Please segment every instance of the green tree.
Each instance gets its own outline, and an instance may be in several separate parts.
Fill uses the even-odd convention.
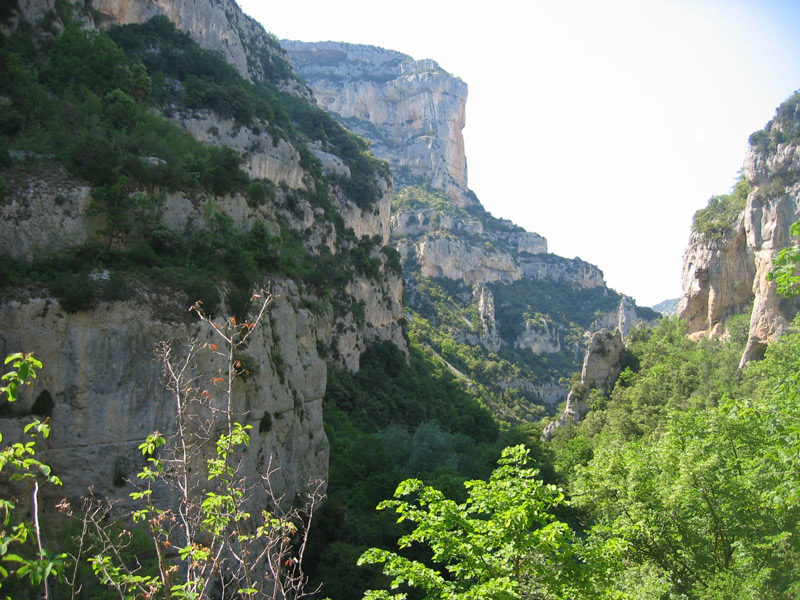
[[[53,552],[44,547],[42,525],[40,521],[39,504],[40,486],[44,483],[61,486],[59,478],[53,474],[50,467],[39,460],[36,454],[39,437],[47,438],[50,432],[49,425],[36,419],[24,426],[24,433],[30,437],[30,441],[13,443],[0,451],[0,472],[6,472],[10,466],[9,480],[25,488],[31,494],[30,521],[20,520],[13,510],[17,507],[10,498],[0,497],[0,511],[3,515],[3,529],[0,533],[0,583],[12,574],[19,578],[27,577],[34,588],[41,586],[44,599],[50,598],[49,577],[63,573],[67,554]],[[5,358],[5,364],[13,368],[2,376],[3,385],[0,389],[0,395],[4,394],[9,402],[17,401],[19,388],[24,385],[30,385],[42,363],[30,353],[15,353]]]
[[[765,460],[774,449],[769,431],[771,426],[769,415],[745,409],[742,403],[729,401],[720,407],[673,412],[659,430],[634,441],[615,440],[596,449],[594,460],[582,471],[572,490],[580,505],[599,519],[594,535],[622,538],[630,549],[628,556],[632,564],[651,565],[665,573],[673,590],[690,598],[784,598],[787,589],[781,566],[797,563],[791,547],[796,544],[796,512],[769,506],[765,490],[775,490],[781,479],[774,468],[765,468]]]
[[[771,281],[775,281],[777,285],[777,293],[787,297],[793,297],[800,294],[800,274],[798,274],[798,264],[800,264],[800,249],[796,246],[790,246],[781,250],[776,258],[773,262],[773,269],[767,274],[767,279]],[[790,234],[794,236],[800,235],[800,220],[790,225]]]
[[[476,480],[465,482],[467,500],[460,504],[445,497],[443,493],[415,479],[400,482],[393,499],[380,502],[378,509],[392,508],[398,513],[398,522],[409,521],[415,524],[413,530],[398,540],[400,550],[424,543],[430,550],[434,567],[408,558],[398,553],[377,548],[368,549],[359,560],[359,564],[383,563],[383,572],[392,577],[391,590],[369,591],[364,597],[372,600],[407,597],[400,589],[403,584],[423,589],[425,599],[459,600],[474,599],[511,600],[525,598],[580,598],[591,589],[585,550],[566,524],[556,519],[550,511],[564,504],[564,494],[554,486],[542,483],[537,477],[537,471],[526,467],[530,455],[522,445],[506,448],[488,481]],[[402,499],[410,495],[416,496],[415,502]],[[589,597],[599,597],[595,589]]]

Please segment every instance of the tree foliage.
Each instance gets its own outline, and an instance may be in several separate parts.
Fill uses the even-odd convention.
[[[619,589],[626,589],[636,597],[677,597],[700,600],[736,598],[788,598],[798,594],[795,577],[800,559],[796,470],[798,466],[797,405],[798,333],[788,334],[768,349],[765,360],[738,374],[736,366],[747,334],[743,331],[746,319],[733,319],[728,322],[731,334],[727,341],[690,341],[677,321],[666,321],[652,331],[636,331],[628,340],[629,363],[604,407],[588,415],[575,434],[593,444],[590,461],[572,461],[569,491],[574,502],[591,525],[588,538],[603,541],[619,540],[623,550],[620,568],[609,581]]]
[[[710,197],[707,207],[699,210],[693,216],[693,231],[700,234],[706,239],[710,240],[730,237],[735,232],[734,228],[740,216],[746,205],[748,195],[751,188],[743,172],[739,176],[731,191],[727,194]]]
[[[61,481],[52,471],[51,467],[38,458],[37,449],[40,440],[49,437],[50,429],[48,424],[35,418],[23,427],[24,435],[29,441],[18,441],[0,450],[0,473],[9,482],[30,495],[31,505],[26,518],[21,518],[15,502],[10,497],[0,497],[0,511],[3,517],[3,529],[0,533],[0,588],[9,577],[27,578],[32,589],[41,589],[44,599],[50,599],[50,577],[63,575],[67,560],[67,553],[48,550],[44,545],[44,536],[39,505],[42,484],[61,485]],[[5,395],[8,402],[17,401],[20,386],[31,385],[43,364],[30,353],[14,353],[5,358],[5,363],[13,368],[2,376],[3,385],[0,389],[0,395]]]
[[[504,449],[496,468],[488,480],[465,481],[467,500],[461,504],[449,499],[442,492],[415,479],[401,481],[392,499],[381,502],[377,509],[392,509],[398,514],[398,522],[410,521],[414,529],[396,542],[401,551],[416,544],[423,544],[430,549],[430,563],[410,559],[396,552],[375,548],[368,549],[359,560],[360,564],[382,564],[384,572],[392,578],[389,591],[370,591],[364,597],[371,599],[406,598],[405,585],[422,589],[426,600],[486,599],[509,600],[529,597],[550,598],[580,597],[587,589],[588,583],[583,579],[582,547],[568,526],[553,516],[552,509],[564,503],[564,495],[555,486],[543,484],[537,477],[537,472],[527,467],[529,453],[522,445]],[[405,500],[405,496],[413,496],[416,500]]]
[[[777,289],[777,293],[783,296],[791,298],[800,294],[800,274],[798,274],[798,264],[800,264],[800,248],[794,244],[780,250],[777,256],[773,262],[773,269],[767,274],[767,279],[776,283]],[[794,236],[800,235],[800,219],[794,223],[790,225],[789,233]]]

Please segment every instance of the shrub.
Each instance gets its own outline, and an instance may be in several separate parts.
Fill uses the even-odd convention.
[[[129,285],[125,278],[122,274],[115,270],[110,273],[109,279],[102,282],[101,291],[101,299],[107,301],[122,301],[130,299],[134,292],[133,288]]]
[[[188,298],[188,304],[192,305],[197,302],[201,303],[203,311],[211,318],[218,313],[219,309],[220,299],[219,292],[214,281],[210,278],[196,277],[188,280],[184,286],[184,290]]]
[[[261,180],[251,181],[246,194],[247,202],[249,206],[254,207],[264,205],[267,201],[274,202],[276,198],[276,188],[274,183],[266,178]]]
[[[68,313],[74,313],[93,308],[97,300],[97,284],[89,278],[87,273],[77,274],[70,272],[60,274],[51,285],[50,288],[51,293],[55,296],[62,308]]]
[[[750,190],[750,186],[742,172],[739,177],[730,194],[715,196],[710,199],[707,207],[696,212],[693,219],[693,230],[707,239],[717,239],[729,236],[734,233],[734,226],[745,207]]]
[[[251,308],[251,303],[252,293],[247,289],[235,287],[227,293],[226,298],[229,314],[234,316],[241,322],[246,321]]]

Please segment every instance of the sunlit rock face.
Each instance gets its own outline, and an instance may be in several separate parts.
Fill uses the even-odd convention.
[[[683,289],[678,316],[688,322],[690,331],[695,337],[721,334],[724,330],[724,319],[732,314],[745,313],[752,308],[747,346],[742,357],[741,366],[762,357],[766,346],[786,331],[797,311],[796,303],[779,296],[776,290],[776,284],[768,279],[774,260],[782,249],[798,242],[790,236],[789,227],[800,215],[800,182],[797,175],[800,164],[800,145],[791,133],[800,123],[797,110],[798,98],[794,96],[779,108],[776,116],[762,132],[757,132],[751,139],[754,143],[745,157],[744,174],[751,188],[745,208],[734,225],[732,234],[715,239],[708,239],[694,232],[684,257]]]
[[[603,328],[592,336],[584,357],[580,384],[572,388],[567,397],[566,407],[563,413],[555,420],[548,424],[543,433],[544,439],[549,439],[556,429],[570,423],[580,422],[586,415],[589,409],[587,401],[590,390],[598,390],[607,394],[613,387],[621,371],[624,348],[622,332],[618,329],[611,331]]]
[[[459,79],[447,73],[434,60],[415,60],[402,53],[375,47],[331,42],[310,43],[282,40],[294,67],[312,89],[318,105],[335,114],[352,130],[372,142],[371,150],[377,157],[389,161],[397,187],[412,184],[427,184],[445,191],[449,199],[460,207],[475,203],[467,189],[467,168],[462,131],[464,126],[467,85]]]
[[[558,330],[553,324],[549,323],[543,318],[529,320],[526,322],[524,330],[513,344],[517,348],[530,349],[536,354],[554,353],[561,351],[560,335]]]
[[[487,286],[475,286],[473,293],[473,299],[477,302],[480,321],[481,321],[481,331],[480,340],[482,344],[493,352],[497,352],[500,348],[502,341],[499,334],[495,314],[494,296]]]
[[[789,226],[800,217],[800,182],[795,182],[796,174],[780,181],[781,175],[787,171],[795,173],[800,169],[800,143],[779,144],[773,152],[762,152],[751,148],[745,160],[745,173],[754,189],[749,196],[744,218],[744,226],[748,247],[752,253],[755,273],[751,290],[755,298],[751,317],[748,343],[742,358],[742,364],[761,357],[767,344],[773,341],[788,328],[797,311],[797,305],[778,295],[775,282],[769,281],[767,277],[780,250],[799,242],[789,234]],[[800,123],[800,115],[795,114],[795,122]],[[782,126],[775,124],[773,128],[780,130]]]
[[[637,315],[635,302],[629,296],[622,296],[620,302],[616,311],[603,315],[595,321],[593,329],[597,329],[606,328],[610,330],[618,329],[621,333],[623,337],[627,336],[631,329],[641,322]]]
[[[694,232],[684,257],[683,274],[683,293],[679,305],[679,316],[686,321],[692,337],[715,336],[723,332],[725,319],[732,314],[739,314],[750,309],[753,302],[754,261],[752,251],[747,244],[743,221],[740,217],[736,233],[731,239],[705,240]]]

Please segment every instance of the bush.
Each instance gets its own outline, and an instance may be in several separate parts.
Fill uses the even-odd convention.
[[[101,299],[107,301],[122,301],[130,299],[133,296],[134,290],[128,283],[123,275],[117,271],[112,271],[108,279],[102,282],[101,291]]]
[[[197,277],[188,280],[184,286],[184,290],[188,298],[189,304],[200,303],[203,311],[210,318],[218,314],[220,302],[220,296],[215,282],[209,278]]]
[[[50,286],[50,291],[56,298],[63,309],[68,313],[75,313],[93,308],[97,300],[97,284],[89,278],[87,273],[77,274],[70,272],[60,274]]]
[[[739,178],[729,194],[711,197],[707,207],[696,212],[693,219],[693,230],[707,239],[717,239],[727,237],[735,233],[734,226],[741,213],[745,208],[750,187],[743,173],[740,173]]]
[[[261,180],[251,181],[246,194],[247,202],[250,207],[255,207],[263,205],[267,202],[274,202],[276,199],[276,188],[274,183],[266,178]]]
[[[251,308],[251,301],[252,295],[250,290],[236,287],[229,291],[226,297],[228,308],[228,313],[236,317],[241,322],[247,321]]]

